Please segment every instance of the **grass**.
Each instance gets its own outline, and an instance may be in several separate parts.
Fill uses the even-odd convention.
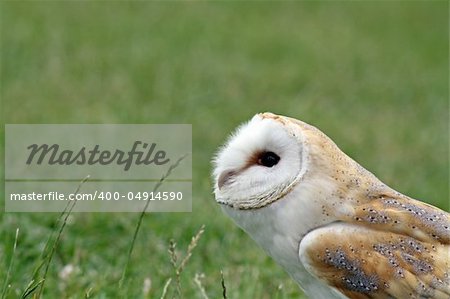
[[[2,290],[2,298],[5,298],[7,294],[10,287],[9,282],[11,272],[14,262],[15,252],[17,247],[17,243],[19,232],[19,228],[17,228],[13,247],[12,255],[10,260],[9,265],[6,272],[6,276],[4,280],[4,284]]]
[[[401,192],[449,210],[448,6],[447,2],[228,2],[14,2],[4,1],[0,3],[1,31],[1,96],[4,123],[193,123],[193,213],[159,213],[145,215],[135,242],[121,294],[127,298],[160,298],[169,278],[175,279],[167,288],[170,295],[177,282],[168,252],[170,240],[176,240],[175,254],[185,256],[176,248],[187,248],[201,225],[205,224],[205,230],[179,280],[184,298],[204,298],[199,283],[209,298],[223,298],[222,269],[227,298],[300,298],[302,293],[283,271],[220,211],[211,194],[210,159],[232,129],[258,112],[270,111],[295,117],[315,125],[325,132],[346,152],[388,184]],[[49,266],[43,294],[45,298],[115,298],[139,215],[123,213],[71,213]],[[18,298],[29,282],[48,237],[57,230],[57,214],[1,213],[0,281],[4,282],[8,272],[10,285],[7,298]],[[61,275],[65,269],[73,269],[68,276]]]

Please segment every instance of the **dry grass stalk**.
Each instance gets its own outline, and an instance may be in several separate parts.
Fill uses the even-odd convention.
[[[185,256],[178,265],[178,257],[176,251],[176,245],[175,241],[171,240],[169,246],[168,253],[169,251],[170,260],[175,272],[175,276],[177,287],[177,291],[179,298],[183,298],[181,284],[181,274],[192,255],[193,251],[197,245],[201,237],[204,232],[205,227],[203,224],[194,237],[193,236],[189,245]]]
[[[197,285],[200,291],[201,297],[204,299],[209,299],[209,298],[206,293],[205,289],[202,284],[201,279],[205,278],[204,277],[204,274],[200,274],[196,273],[194,279],[195,284]]]

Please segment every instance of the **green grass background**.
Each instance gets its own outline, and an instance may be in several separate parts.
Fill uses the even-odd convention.
[[[193,282],[194,273],[205,273],[203,284],[210,298],[221,298],[220,272],[223,268],[229,298],[299,298],[301,294],[294,282],[219,210],[213,199],[210,175],[212,155],[232,129],[258,112],[269,111],[298,118],[317,126],[332,138],[342,149],[385,182],[399,191],[449,210],[448,1],[420,2],[168,2],[11,2],[1,1],[1,96],[4,123],[193,123],[193,212],[150,214],[145,216],[132,259],[125,289],[129,298],[141,298],[144,279],[148,277],[153,282],[148,298],[159,298],[164,283],[172,273],[167,251],[169,239],[175,239],[181,251],[185,250],[192,236],[203,223],[207,228],[182,277],[184,298],[200,298],[200,293]],[[82,298],[89,289],[91,298],[117,298],[119,280],[138,215],[114,213],[72,214],[52,263],[44,294],[46,298]],[[33,214],[1,213],[0,278],[2,283],[11,256],[16,227],[21,228],[8,298],[15,298],[26,286],[47,237],[53,229],[58,214]],[[79,270],[66,282],[57,275],[66,264],[74,264]]]

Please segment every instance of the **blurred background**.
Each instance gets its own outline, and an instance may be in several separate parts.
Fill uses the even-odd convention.
[[[128,298],[160,298],[165,281],[174,274],[167,251],[170,239],[175,240],[181,256],[193,236],[204,223],[205,231],[181,277],[182,292],[185,298],[204,298],[194,280],[195,274],[204,274],[200,280],[209,298],[220,298],[222,294],[220,270],[223,270],[228,298],[300,298],[301,291],[278,266],[223,214],[213,200],[210,162],[216,150],[235,127],[259,112],[269,111],[297,118],[316,126],[328,135],[348,154],[390,186],[408,195],[449,211],[448,3],[444,1],[422,2],[169,2],[9,2],[1,1],[1,96],[4,123],[144,123],[189,123],[193,125],[193,213],[148,213],[144,218],[131,261],[124,292]],[[46,298],[114,298],[139,214],[113,213],[81,213],[71,215],[50,267],[44,294]],[[2,283],[11,257],[16,228],[21,228],[11,276],[9,298],[15,298],[26,288],[48,236],[54,229],[58,214],[1,213],[0,278]]]

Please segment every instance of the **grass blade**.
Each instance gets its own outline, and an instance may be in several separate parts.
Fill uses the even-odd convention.
[[[128,269],[132,254],[140,227],[144,216],[148,208],[150,201],[147,201],[140,215],[135,229],[130,247],[127,255],[127,259],[119,283],[119,289],[121,289],[123,285]],[[174,169],[178,167],[182,160],[186,158],[188,154],[186,154],[181,157],[173,164],[169,168],[167,171],[160,179],[153,189],[153,192],[156,192],[169,175],[171,174]]]
[[[13,250],[9,266],[7,272],[5,282],[3,288],[2,295],[2,299],[6,298],[9,288],[9,284],[10,274],[13,266],[15,255],[17,244],[19,232],[19,228],[16,229],[15,239],[13,247]]]
[[[223,271],[221,269],[221,282],[223,299],[227,299],[227,291],[225,283]]]
[[[55,231],[52,231],[41,254],[40,258],[40,262],[33,272],[33,278],[24,291],[21,296],[21,298],[25,298],[32,294],[34,291],[38,290],[34,298],[40,298],[44,289],[46,279],[51,262],[53,257],[62,235],[62,233],[67,223],[67,220],[76,204],[76,200],[72,201],[69,201],[64,209],[58,217],[57,226],[60,225],[55,238]],[[82,185],[88,180],[90,176],[88,175],[81,181],[74,193],[75,196],[79,191]],[[42,277],[37,284],[32,283],[37,280],[37,277],[42,268],[44,266],[44,272]],[[50,246],[52,240],[54,240],[52,245]]]
[[[24,292],[21,296],[21,299],[25,299],[26,298],[30,295],[43,283],[44,279],[42,279],[36,283],[34,283],[34,280],[30,281],[30,282]]]

